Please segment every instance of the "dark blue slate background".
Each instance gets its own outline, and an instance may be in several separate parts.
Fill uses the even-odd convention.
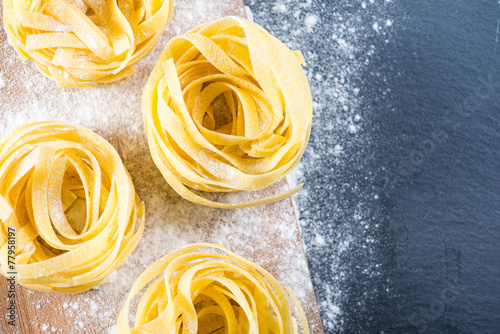
[[[500,90],[498,28],[500,15],[499,4],[494,0],[399,0],[385,1],[316,0],[312,1],[280,0],[276,2],[249,0],[248,4],[256,21],[292,47],[302,50],[309,65],[307,69],[316,103],[310,146],[304,158],[299,181],[305,181],[304,192],[296,198],[309,263],[326,333],[500,333]],[[356,49],[347,53],[339,51],[339,44],[331,35],[341,36]],[[340,108],[335,92],[347,93],[347,108]],[[306,19],[311,13],[318,19],[316,25]],[[350,123],[356,126],[355,134],[345,130]],[[344,80],[342,85],[333,81],[340,73]],[[353,115],[361,116],[357,124]],[[342,149],[331,149],[338,144]]]

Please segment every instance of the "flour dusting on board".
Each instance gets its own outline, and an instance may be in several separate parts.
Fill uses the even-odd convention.
[[[31,331],[43,333],[114,333],[116,318],[132,284],[141,272],[163,255],[180,247],[193,242],[212,242],[219,243],[257,263],[274,274],[281,283],[292,288],[303,303],[307,314],[315,314],[315,302],[308,270],[302,251],[302,244],[295,221],[295,214],[289,199],[282,202],[255,208],[232,210],[213,209],[193,204],[180,198],[167,184],[151,159],[143,129],[140,104],[142,90],[159,54],[172,34],[180,34],[201,23],[219,18],[226,15],[246,15],[242,4],[237,11],[234,0],[207,1],[203,0],[177,0],[174,16],[165,34],[153,51],[135,65],[137,72],[130,77],[115,84],[100,85],[92,89],[58,89],[54,82],[36,72],[32,63],[22,63],[5,39],[5,34],[1,34],[1,46],[5,53],[0,65],[1,77],[6,86],[0,90],[0,100],[8,102],[0,104],[0,137],[23,123],[39,120],[57,119],[92,128],[111,143],[117,150],[131,175],[137,192],[146,205],[146,228],[138,247],[120,268],[108,277],[96,288],[82,294],[72,295],[45,294],[25,289],[27,299],[33,301],[33,306],[29,306]],[[283,181],[267,189],[253,193],[223,194],[208,194],[212,199],[226,201],[242,201],[278,193],[288,188],[287,182]],[[312,332],[318,331],[318,323],[312,322]]]
[[[2,73],[0,73],[0,89],[5,87],[5,81],[3,77]]]

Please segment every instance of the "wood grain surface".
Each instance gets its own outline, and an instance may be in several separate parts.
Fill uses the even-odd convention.
[[[228,15],[246,16],[241,0],[215,0],[205,7],[212,13],[204,13],[194,7],[202,0],[177,0],[172,22],[154,50],[136,65],[137,73],[120,83],[94,88],[97,93],[88,94],[89,90],[60,89],[52,81],[42,78],[31,62],[23,63],[9,44],[3,28],[0,33],[0,73],[7,84],[0,91],[0,137],[24,120],[55,118],[73,121],[68,109],[79,113],[85,104],[93,108],[90,112],[106,114],[96,131],[113,144],[120,154],[133,179],[137,191],[146,204],[146,228],[138,248],[114,275],[114,279],[99,288],[79,294],[69,295],[39,292],[16,286],[16,327],[9,326],[5,316],[0,317],[0,333],[112,333],[116,318],[132,282],[152,261],[182,245],[193,242],[218,242],[261,265],[273,274],[282,282],[293,287],[302,302],[308,318],[312,333],[323,333],[321,322],[308,270],[299,228],[292,201],[288,199],[279,203],[253,208],[234,210],[219,210],[192,204],[180,198],[166,183],[150,158],[143,133],[140,109],[140,93],[157,57],[169,38],[205,21]],[[8,288],[7,279],[0,278],[0,314],[7,314]],[[116,99],[116,110],[105,110],[106,104],[101,107],[92,94],[109,94],[109,99]],[[287,188],[286,180],[257,193],[258,196],[273,194]],[[130,145],[130,134],[137,127],[137,143]],[[159,236],[166,236],[164,240],[158,241]]]

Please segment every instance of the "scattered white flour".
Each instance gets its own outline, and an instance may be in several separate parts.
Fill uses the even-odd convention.
[[[356,266],[351,260],[362,253],[365,257],[365,263],[359,263],[370,277],[378,276],[380,260],[375,256],[377,240],[367,234],[379,227],[367,202],[377,198],[374,194],[360,192],[356,173],[349,171],[367,170],[367,147],[371,146],[370,129],[371,111],[361,93],[367,72],[372,60],[378,53],[373,39],[382,37],[389,42],[389,34],[393,21],[388,1],[367,0],[356,2],[349,0],[325,1],[277,0],[270,2],[259,0],[250,0],[245,3],[252,9],[255,21],[262,25],[291,48],[301,50],[307,63],[306,72],[310,81],[314,104],[313,126],[309,145],[298,167],[286,178],[292,186],[304,182],[304,187],[294,198],[308,257],[325,333],[338,333],[351,332],[345,326],[344,319],[359,319],[347,309],[353,305],[362,310],[364,298],[355,298],[349,290],[357,278],[352,272]]]
[[[318,21],[318,17],[316,15],[312,14],[307,14],[304,21],[305,25],[310,33],[313,29],[313,25],[314,27]]]
[[[337,143],[334,147],[334,155],[338,155],[337,156],[341,154],[343,150],[342,146],[338,144]]]
[[[324,246],[325,244],[325,240],[323,236],[319,234],[316,234],[316,236],[313,243],[317,246]]]
[[[323,168],[324,185],[319,191],[333,195],[329,211],[319,208],[309,201],[317,190],[306,186],[294,199],[296,211],[291,210],[287,202],[255,209],[243,209],[231,211],[206,208],[183,201],[165,182],[151,160],[143,131],[140,105],[141,91],[161,50],[172,35],[182,33],[202,22],[212,20],[227,14],[245,15],[244,11],[230,12],[234,0],[177,0],[173,19],[156,48],[136,65],[137,73],[121,82],[88,90],[58,89],[55,84],[38,73],[31,62],[23,63],[3,38],[0,46],[4,51],[0,65],[0,126],[0,136],[17,126],[32,120],[61,119],[93,128],[116,147],[132,177],[137,191],[146,204],[146,229],[138,248],[124,264],[95,289],[82,294],[65,296],[66,300],[62,305],[54,303],[54,295],[28,291],[26,295],[36,309],[52,309],[65,315],[72,325],[70,332],[60,318],[49,318],[46,312],[37,312],[38,317],[31,320],[36,328],[45,332],[55,329],[66,334],[87,332],[90,327],[102,333],[116,334],[115,319],[133,281],[147,266],[164,254],[188,243],[202,240],[222,243],[273,272],[281,282],[291,286],[303,302],[309,315],[313,303],[307,268],[298,251],[302,246],[296,230],[285,224],[274,224],[276,220],[289,221],[299,215],[310,264],[314,270],[312,274],[326,333],[343,332],[344,305],[349,301],[345,287],[350,279],[350,267],[346,260],[351,254],[362,249],[370,251],[376,241],[359,231],[369,230],[373,224],[361,198],[355,214],[347,216],[353,209],[344,207],[347,202],[336,186],[355,191],[355,185],[344,179],[327,180],[326,175],[335,175],[337,170],[360,166],[350,166],[347,162],[355,147],[361,150],[369,143],[368,132],[369,116],[362,112],[362,101],[359,95],[363,72],[377,51],[369,38],[378,31],[387,32],[394,23],[383,10],[389,1],[364,1],[353,6],[351,0],[325,1],[329,7],[323,9],[318,1],[280,0],[269,2],[246,1],[254,19],[293,49],[301,49],[307,63],[306,72],[310,81],[314,100],[313,130],[310,143],[301,163],[287,179],[291,185],[307,181],[307,177],[316,177],[315,168]],[[214,199],[239,200],[265,193],[275,193],[287,187],[284,182],[264,192],[253,194],[212,195]],[[291,247],[276,248],[275,241],[278,237]],[[371,276],[377,274],[376,265],[365,268]],[[329,277],[328,284],[324,284],[323,274]],[[17,101],[14,106],[3,101]],[[328,211],[330,217],[318,215]],[[362,19],[367,14],[371,20]]]
[[[273,8],[274,11],[281,13],[283,13],[287,11],[287,6],[283,3],[276,3]]]

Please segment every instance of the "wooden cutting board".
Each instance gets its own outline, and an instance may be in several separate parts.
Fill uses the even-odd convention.
[[[0,333],[113,333],[117,315],[135,278],[155,260],[174,249],[193,242],[217,242],[254,261],[274,274],[283,284],[291,287],[302,302],[313,334],[323,332],[292,200],[288,199],[278,203],[252,208],[233,210],[220,210],[193,204],[182,199],[168,186],[151,160],[143,130],[140,103],[142,90],[160,52],[170,38],[204,22],[228,15],[246,16],[242,0],[177,0],[172,21],[155,49],[136,65],[137,73],[119,83],[104,85],[91,89],[61,89],[38,73],[31,62],[23,63],[8,43],[5,31],[0,31],[0,76],[4,84],[0,91],[0,137],[18,125],[35,120],[57,119],[92,128],[115,146],[131,175],[137,192],[146,204],[146,228],[138,248],[120,268],[95,289],[80,294],[70,295],[37,292],[16,286],[16,327],[9,326],[5,317],[0,317]],[[253,193],[229,194],[223,195],[207,194],[218,200],[240,201],[276,193],[288,188],[285,180],[265,190]],[[8,295],[6,279],[0,277],[0,313],[6,314]]]

